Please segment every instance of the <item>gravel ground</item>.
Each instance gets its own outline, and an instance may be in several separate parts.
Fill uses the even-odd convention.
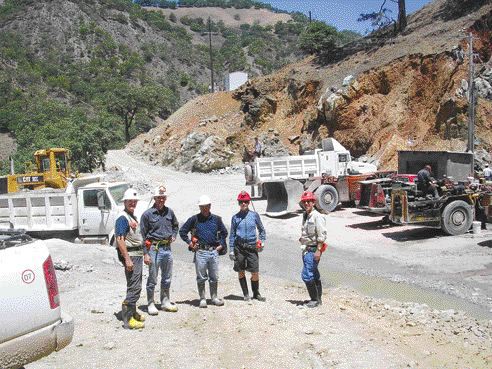
[[[227,257],[221,258],[220,293],[225,299],[225,307],[198,308],[194,268],[190,255],[181,241],[176,242],[172,297],[179,306],[179,313],[161,313],[156,317],[148,317],[145,330],[137,332],[123,330],[118,315],[125,290],[124,275],[113,248],[99,245],[79,245],[56,239],[46,240],[57,265],[63,309],[75,318],[76,329],[72,344],[63,350],[28,366],[28,368],[124,368],[187,367],[198,368],[221,367],[281,367],[340,368],[461,367],[486,368],[492,365],[491,264],[490,232],[474,238],[469,235],[445,238],[440,232],[429,229],[378,225],[378,219],[365,216],[353,208],[330,213],[327,220],[330,231],[329,248],[320,265],[325,287],[323,307],[311,310],[300,305],[308,296],[298,274],[301,268],[300,251],[296,242],[301,217],[297,214],[285,219],[263,218],[267,233],[267,246],[261,257],[261,288],[268,302],[242,302],[236,276]],[[196,210],[196,201],[200,194],[207,193],[212,197],[212,210],[228,221],[236,210],[235,197],[244,186],[243,177],[238,173],[210,174],[182,173],[136,161],[121,150],[108,153],[107,164],[112,179],[126,179],[148,195],[155,184],[164,182],[170,191],[168,205],[174,209],[181,223]],[[255,201],[259,213],[264,211],[265,201]],[[142,295],[139,307],[145,311],[145,299]]]

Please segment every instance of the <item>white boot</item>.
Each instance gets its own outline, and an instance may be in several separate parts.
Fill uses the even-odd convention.
[[[147,311],[149,315],[157,315],[158,313],[158,311],[154,303],[154,294],[152,293],[148,293],[147,296],[148,300],[148,304]]]
[[[161,299],[161,310],[163,310],[167,312],[177,312],[178,310],[177,306],[175,304],[171,303],[170,298],[169,289],[161,289],[160,295]]]

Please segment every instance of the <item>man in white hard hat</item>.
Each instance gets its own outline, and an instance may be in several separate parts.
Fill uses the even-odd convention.
[[[200,300],[199,304],[200,308],[207,308],[207,303],[205,296],[205,284],[208,279],[212,305],[220,306],[225,305],[223,301],[217,297],[218,281],[219,255],[223,255],[227,253],[227,247],[226,240],[228,233],[220,217],[211,213],[211,201],[208,196],[202,195],[199,199],[198,205],[200,209],[200,213],[189,218],[180,229],[179,232],[181,239],[188,244],[189,250],[195,252],[195,257],[194,259],[196,271],[197,284]],[[191,233],[191,239],[188,237]]]
[[[119,259],[124,264],[127,287],[126,297],[122,304],[122,318],[125,329],[136,329],[143,328],[145,318],[137,312],[136,305],[141,293],[143,260],[142,239],[138,222],[134,214],[135,208],[139,199],[136,189],[130,188],[125,191],[123,198],[124,209],[117,217],[115,225],[115,235]]]
[[[177,306],[170,301],[170,288],[172,276],[173,258],[171,250],[171,244],[175,241],[179,227],[177,219],[172,209],[164,205],[167,199],[166,187],[160,186],[153,191],[154,201],[153,206],[144,212],[141,218],[141,232],[144,239],[144,263],[149,266],[149,275],[147,281],[148,314],[157,316],[158,312],[154,300],[154,292],[157,281],[159,269],[161,270],[160,300],[161,304],[161,310],[169,312],[177,312]]]

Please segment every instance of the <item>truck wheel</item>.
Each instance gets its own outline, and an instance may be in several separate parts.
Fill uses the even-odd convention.
[[[441,216],[441,226],[444,232],[449,235],[460,235],[466,233],[470,228],[472,224],[473,218],[472,210],[468,204],[464,201],[460,200],[457,200],[452,202],[445,206]]]
[[[327,213],[334,211],[337,206],[339,201],[339,197],[336,188],[331,185],[322,185],[317,188],[314,192],[316,196],[316,208],[322,212]]]

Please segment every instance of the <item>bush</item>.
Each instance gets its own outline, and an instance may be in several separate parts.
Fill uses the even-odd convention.
[[[330,52],[336,47],[337,33],[335,28],[322,22],[316,21],[309,24],[304,31],[300,34],[299,41],[299,45],[300,49],[311,54],[323,55]]]

